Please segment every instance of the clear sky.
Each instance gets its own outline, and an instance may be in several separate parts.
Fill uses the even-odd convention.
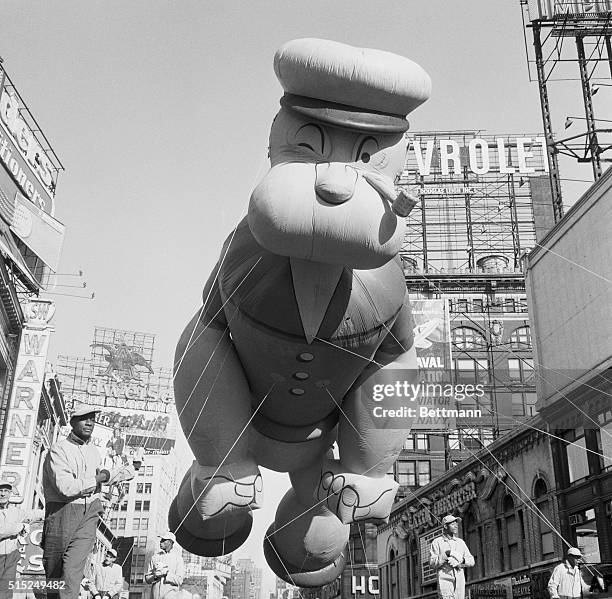
[[[319,37],[401,53],[422,65],[433,78],[433,98],[410,116],[412,130],[482,129],[491,133],[537,132],[542,129],[537,86],[528,79],[519,0],[292,1],[98,0],[4,0],[0,25],[0,51],[5,67],[67,169],[57,182],[56,217],[68,227],[60,271],[67,274],[83,269],[88,292],[95,292],[95,301],[58,296],[51,359],[57,354],[88,355],[94,325],[156,333],[156,364],[170,365],[178,335],[200,304],[202,287],[217,259],[222,242],[245,212],[252,186],[265,171],[268,131],[282,92],[271,67],[274,52],[282,43],[297,37]],[[559,105],[554,126],[561,127],[565,114],[582,114],[578,91],[551,91],[551,100]],[[267,508],[245,550],[261,560],[261,536],[273,516]],[[267,489],[271,505],[280,491],[275,477]],[[58,292],[81,293],[74,289],[57,287]],[[74,284],[81,280],[63,277],[61,282]]]

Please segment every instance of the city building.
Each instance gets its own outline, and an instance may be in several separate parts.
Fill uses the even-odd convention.
[[[551,572],[566,548],[560,536],[552,451],[543,420],[537,415],[484,447],[471,452],[469,456],[427,486],[418,489],[394,506],[389,522],[378,525],[377,558],[380,570],[380,595],[386,599],[399,599],[403,597],[437,597],[437,575],[429,566],[429,550],[432,540],[442,532],[441,520],[447,513],[461,516],[460,534],[475,557],[475,567],[465,569],[469,597],[490,597],[548,599],[546,587]]]
[[[243,558],[237,560],[232,571],[231,579],[230,594],[229,599],[261,599],[261,592],[262,570],[258,568],[253,560]]]
[[[199,594],[202,599],[223,599],[226,583],[231,579],[232,571],[232,562],[231,554],[220,557],[202,557],[183,550],[182,553],[185,566],[185,577],[182,585],[182,589],[193,594]]]
[[[323,587],[311,589],[302,589],[300,593],[300,599],[340,599],[350,597],[354,599],[377,599],[380,595],[377,547],[377,529],[375,524],[361,522],[351,526],[349,538],[347,563],[341,575],[331,583]]]
[[[54,218],[57,177],[63,166],[4,67],[0,66],[0,475],[14,483],[14,503],[30,501],[32,489],[26,489],[28,479],[22,475],[37,465],[31,462],[36,459],[34,445],[49,336],[52,329],[47,325],[53,314],[53,302],[36,298],[47,280],[47,275],[57,270],[65,227]]]
[[[456,407],[480,411],[480,415],[438,423],[416,423],[394,468],[393,474],[400,484],[400,497],[407,496],[415,489],[425,485],[468,456],[470,451],[489,444],[497,437],[535,414],[536,399],[531,338],[522,261],[525,256],[554,224],[545,143],[540,135],[518,134],[485,134],[480,131],[411,133],[406,167],[398,182],[421,199],[408,217],[405,242],[401,252],[408,291],[415,307],[418,302],[445,301],[449,325],[451,365],[438,375],[453,384],[482,385],[483,395],[463,397]],[[427,343],[441,342],[435,329],[427,337]]]
[[[612,221],[612,171],[608,170],[569,210],[529,256],[527,263],[527,284],[537,360],[538,409],[554,436],[551,441],[558,498],[561,530],[565,538],[582,550],[588,562],[612,564],[612,322],[609,315],[612,302],[612,278],[610,225]],[[610,569],[606,573],[610,584]]]

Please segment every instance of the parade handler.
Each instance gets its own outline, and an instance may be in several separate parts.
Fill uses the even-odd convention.
[[[475,566],[475,561],[464,541],[458,537],[458,523],[461,519],[451,515],[447,515],[442,519],[443,529],[443,534],[433,540],[430,550],[430,566],[438,572],[438,595],[443,599],[465,599],[465,578],[463,568]]]
[[[152,556],[147,573],[145,575],[145,581],[152,585],[150,599],[178,599],[180,587],[183,581],[184,573],[184,563],[180,551],[172,551],[176,540],[174,533],[166,532],[160,536],[160,550]]]
[[[112,484],[132,479],[135,473],[132,468],[125,466],[111,471],[100,469],[101,458],[96,447],[90,442],[95,423],[95,415],[101,410],[85,405],[78,405],[73,413],[70,422],[72,430],[68,437],[54,444],[45,459],[43,469],[43,487],[46,504],[46,516],[43,531],[43,564],[48,582],[58,580],[61,587],[57,590],[47,589],[47,598],[74,599],[78,596],[85,566],[94,545],[97,525],[103,510],[99,495],[102,483]]]
[[[571,546],[567,551],[565,561],[555,567],[548,584],[548,589],[551,599],[577,599],[583,596],[583,594],[590,594],[590,589],[589,585],[585,583],[581,575],[579,563],[582,557],[581,551],[577,548]]]
[[[124,581],[121,566],[116,563],[117,557],[117,551],[111,548],[107,550],[105,558],[102,564],[96,567],[94,575],[94,583],[95,591],[93,594],[94,599],[118,599],[123,588]]]
[[[6,481],[0,481],[0,596],[9,599],[14,595],[9,587],[9,581],[15,581],[17,564],[20,558],[18,536],[29,533],[29,523],[35,521],[42,521],[44,517],[44,510],[25,510],[10,503],[11,496],[13,488],[11,483]]]

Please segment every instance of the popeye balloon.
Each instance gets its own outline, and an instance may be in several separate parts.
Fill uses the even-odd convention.
[[[406,214],[415,202],[409,195],[397,192],[393,183],[403,169],[406,152],[407,115],[430,96],[430,77],[416,63],[395,54],[318,39],[299,39],[286,43],[274,56],[274,70],[285,92],[270,134],[270,170],[251,194],[248,213],[228,238],[203,293],[204,305],[184,330],[176,351],[175,396],[181,423],[195,458],[170,509],[169,523],[182,547],[198,555],[215,556],[235,551],[251,533],[252,512],[263,504],[263,484],[259,466],[289,474],[292,486],[281,501],[263,543],[269,565],[279,577],[297,586],[316,587],[334,580],[344,568],[350,523],[366,520],[388,518],[398,485],[388,474],[409,431],[373,423],[372,409],[359,390],[384,370],[417,371],[411,313],[398,252],[403,240]]]

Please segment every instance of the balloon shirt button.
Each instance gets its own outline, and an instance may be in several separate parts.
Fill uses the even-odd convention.
[[[305,362],[309,362],[313,360],[315,356],[311,353],[307,352],[303,352],[298,355],[298,360]]]
[[[298,380],[305,380],[309,378],[310,376],[310,374],[306,372],[298,371],[300,372],[295,372],[293,375],[294,378]]]
[[[290,389],[290,393],[294,395],[299,396],[303,395],[305,393],[304,389],[295,387],[297,388],[292,388]]]

